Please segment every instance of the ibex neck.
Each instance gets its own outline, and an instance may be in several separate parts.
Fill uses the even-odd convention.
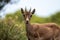
[[[31,24],[28,22],[26,25],[26,31],[27,31],[31,28]]]

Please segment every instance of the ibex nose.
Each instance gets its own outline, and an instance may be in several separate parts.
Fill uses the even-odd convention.
[[[29,21],[28,17],[27,19],[26,17],[26,23],[30,22]]]
[[[29,18],[26,18],[26,21],[29,21]]]

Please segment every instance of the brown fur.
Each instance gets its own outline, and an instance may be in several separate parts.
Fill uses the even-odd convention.
[[[55,23],[48,23],[40,24],[36,23],[34,24],[30,24],[29,19],[30,21],[30,16],[34,13],[35,9],[31,12],[29,10],[29,12],[25,10],[24,12],[22,8],[21,10],[23,14],[24,15],[26,16],[24,16],[26,25],[26,29],[28,40],[55,40],[55,38],[59,40],[60,32],[59,34],[60,30],[60,27]],[[27,17],[29,20],[26,20]]]
[[[44,24],[28,24],[26,25],[27,29],[26,31],[27,31],[28,36],[30,39],[31,40],[48,40],[53,38],[54,40],[54,37],[57,37],[60,31],[60,28],[58,27],[59,26],[54,23],[46,23]]]

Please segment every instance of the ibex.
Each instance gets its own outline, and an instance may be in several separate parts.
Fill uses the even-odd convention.
[[[38,24],[39,23],[32,24],[31,25],[30,20],[32,16],[35,12],[35,10],[34,8],[32,12],[31,9],[28,11],[25,9],[24,11],[23,8],[21,8],[21,11],[25,21],[26,26],[26,30],[27,34],[26,32],[28,39],[29,40],[55,40],[56,37],[58,37],[60,30],[59,26],[55,23],[50,23]],[[36,17],[36,19],[37,19],[37,18]],[[34,19],[33,18],[33,20],[34,20]]]

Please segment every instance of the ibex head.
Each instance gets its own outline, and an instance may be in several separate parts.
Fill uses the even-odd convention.
[[[24,11],[22,7],[21,10],[21,11],[23,15],[24,19],[26,22],[27,23],[28,23],[34,13],[35,13],[35,9],[34,8],[31,12],[31,8],[28,12],[26,8],[25,9]]]

